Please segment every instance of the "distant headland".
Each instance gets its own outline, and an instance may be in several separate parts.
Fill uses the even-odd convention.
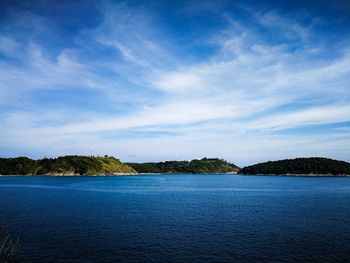
[[[240,174],[249,175],[290,175],[327,176],[331,176],[350,175],[350,163],[344,161],[340,161],[327,158],[315,157],[311,157],[309,158],[301,158],[289,159],[274,161],[270,161],[249,166],[245,167],[239,171]]]
[[[76,156],[66,156],[55,158],[46,158],[37,160],[33,160],[26,157],[8,158],[0,158],[0,175],[49,175],[56,176],[63,175],[67,176],[82,175],[108,175],[131,174],[136,174],[137,172],[129,166],[123,163],[119,159],[110,156],[100,157]]]
[[[33,160],[26,157],[8,158],[0,158],[0,175],[49,175],[56,176],[65,175],[69,176],[82,175],[86,176],[99,175],[133,175],[145,173],[185,174],[208,174],[237,173],[240,168],[235,165],[218,158],[204,158],[199,160],[185,161],[170,161],[154,163],[124,163],[112,156],[97,157],[93,156],[77,156],[66,156],[55,158],[46,158],[37,160]]]
[[[237,165],[230,163],[222,159],[216,158],[204,158],[200,159],[196,159],[189,161],[172,161],[158,162],[136,163],[126,163],[139,173],[144,173],[179,174],[213,174],[238,173],[240,169]]]
[[[172,161],[158,162],[136,163],[124,163],[112,156],[97,157],[93,156],[83,156],[71,155],[55,158],[47,158],[35,160],[26,157],[8,158],[0,158],[0,175],[36,175],[59,176],[127,175],[148,174],[231,174],[254,175],[300,175],[313,176],[317,175],[332,176],[350,175],[350,163],[326,158],[316,157],[289,159],[259,163],[241,168],[234,164],[218,158],[208,158],[196,159],[189,161]]]

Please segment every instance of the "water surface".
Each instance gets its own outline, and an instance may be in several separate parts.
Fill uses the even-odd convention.
[[[350,177],[285,177],[271,176],[267,177],[227,175],[146,175],[140,176],[106,177],[0,177],[0,225],[5,225],[13,234],[21,236],[21,245],[27,262],[228,262],[350,262]]]

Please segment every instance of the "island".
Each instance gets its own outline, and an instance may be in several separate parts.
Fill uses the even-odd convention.
[[[240,169],[239,167],[222,159],[216,158],[204,158],[200,159],[196,159],[189,161],[172,161],[158,162],[136,163],[126,163],[134,169],[139,173],[149,173],[182,174],[222,174],[229,173],[236,174]]]
[[[66,156],[55,158],[46,158],[37,160],[33,160],[26,157],[10,158],[0,158],[0,175],[52,175],[56,176],[63,175],[67,176],[82,175],[113,175],[136,174],[137,172],[131,167],[123,163],[117,158],[110,156],[99,157],[89,156],[79,156],[73,155],[71,156]]]
[[[271,161],[260,163],[253,165],[245,167],[239,171],[239,174],[246,175],[288,175],[327,176],[333,176],[350,175],[350,163],[343,161],[334,160],[329,158],[315,157],[311,157],[307,158],[303,158],[287,159],[275,161]]]
[[[211,174],[236,173],[239,171],[239,167],[224,160],[216,158],[209,158],[197,159],[190,161],[170,161],[160,162],[138,163],[124,163],[114,157],[105,155],[104,157],[70,155],[56,158],[47,158],[35,160],[26,157],[8,158],[0,158],[0,175],[31,175],[72,176],[81,175],[85,176],[100,175],[118,175],[153,174],[157,174],[161,173],[168,174]]]
[[[106,155],[102,157],[98,156],[84,156],[70,155],[54,158],[46,158],[34,160],[27,157],[5,158],[0,158],[0,175],[36,175],[59,176],[86,176],[119,175],[158,174],[228,174],[251,175],[292,175],[315,176],[337,176],[350,175],[350,163],[326,158],[319,157],[299,158],[265,162],[252,165],[241,168],[234,164],[218,158],[208,158],[196,159],[189,161],[184,160],[180,161],[148,162],[143,163],[129,162],[124,163],[115,157]]]

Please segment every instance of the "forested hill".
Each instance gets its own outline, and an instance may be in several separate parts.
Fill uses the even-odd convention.
[[[123,163],[119,160],[113,157],[106,156],[102,157],[72,156],[65,156],[52,159],[48,158],[37,160],[33,160],[26,157],[10,158],[0,158],[0,175],[105,175],[137,173],[183,173],[187,174],[212,173],[216,174],[221,173],[236,173],[240,169],[236,165],[229,163],[221,159],[213,158],[204,158],[200,160],[184,161],[171,161],[155,163]]]
[[[310,158],[302,158],[290,159],[275,161],[270,161],[249,166],[245,167],[239,171],[240,174],[249,174],[256,175],[254,174],[269,175],[331,175],[350,175],[350,163],[342,161],[335,160],[327,158],[312,157]]]
[[[136,163],[126,163],[140,173],[163,173],[186,174],[208,174],[231,173],[235,173],[239,171],[239,167],[233,164],[229,163],[224,160],[216,158],[204,158],[199,160],[197,159],[190,161],[172,161],[158,162]]]
[[[0,158],[0,175],[106,175],[129,174],[145,173],[176,174],[206,174],[237,173],[251,175],[259,174],[264,175],[350,175],[350,163],[326,158],[313,157],[309,158],[300,158],[266,162],[244,167],[242,170],[237,166],[224,160],[216,158],[209,158],[197,159],[190,161],[171,161],[159,162],[137,163],[123,163],[117,158],[108,156],[102,157],[72,156],[65,156],[52,159],[48,158],[37,160],[33,160],[26,157],[10,158]]]
[[[134,169],[123,163],[119,160],[113,157],[98,157],[76,156],[65,156],[52,159],[47,158],[39,160],[33,160],[26,157],[10,158],[0,158],[0,174],[3,175],[102,175],[128,173],[136,173]]]

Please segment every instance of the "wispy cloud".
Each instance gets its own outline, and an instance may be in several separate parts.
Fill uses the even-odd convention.
[[[0,51],[3,58],[0,62],[0,114],[2,122],[0,130],[0,145],[11,152],[50,155],[74,153],[79,154],[89,154],[92,146],[101,153],[117,154],[124,158],[135,156],[139,160],[217,156],[243,164],[267,158],[292,157],[298,155],[326,155],[347,160],[349,153],[350,138],[347,133],[350,111],[349,105],[350,55],[345,43],[349,42],[346,37],[337,39],[336,50],[320,37],[318,23],[324,23],[320,17],[304,20],[296,13],[282,13],[278,10],[258,10],[243,4],[236,7],[237,13],[222,10],[225,5],[218,5],[212,9],[205,5],[195,13],[208,12],[220,17],[220,23],[201,44],[191,37],[191,29],[184,33],[190,43],[185,47],[179,46],[174,38],[178,32],[166,22],[180,23],[176,20],[163,22],[161,12],[156,8],[105,1],[99,7],[101,18],[95,25],[80,27],[67,38],[49,18],[28,12],[11,15],[0,29]],[[315,125],[336,124],[343,123],[343,129],[330,127],[332,134],[280,134],[276,132],[291,129],[306,129]],[[192,50],[198,47],[210,50],[210,56],[204,50],[201,60],[183,56],[193,43]],[[195,11],[187,7],[182,16]],[[31,26],[23,25],[26,20]]]

